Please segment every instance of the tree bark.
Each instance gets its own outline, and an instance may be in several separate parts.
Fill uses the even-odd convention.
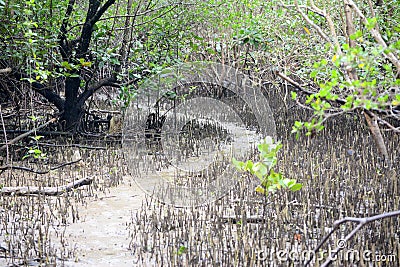
[[[380,129],[377,119],[371,112],[365,110],[364,115],[365,117],[370,130],[377,146],[380,153],[384,158],[387,162],[389,159],[389,157],[387,149],[382,135]]]
[[[78,92],[80,84],[80,77],[68,77],[65,82],[65,103],[63,109],[63,113],[61,117],[60,121],[63,126],[65,130],[77,130],[80,123],[81,118],[83,114],[83,105],[78,105]]]

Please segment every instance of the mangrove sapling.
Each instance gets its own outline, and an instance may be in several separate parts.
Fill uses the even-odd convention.
[[[257,146],[258,150],[260,153],[259,155],[260,161],[254,163],[252,160],[248,160],[245,162],[239,161],[234,158],[232,160],[233,163],[238,170],[244,172],[248,172],[260,179],[260,184],[255,188],[256,192],[266,195],[270,192],[276,191],[277,189],[286,188],[290,189],[292,191],[297,191],[302,188],[302,184],[298,183],[293,179],[286,178],[279,172],[274,171],[277,161],[277,155],[278,151],[282,148],[282,144],[280,142],[274,143],[272,137],[266,137],[262,143]]]

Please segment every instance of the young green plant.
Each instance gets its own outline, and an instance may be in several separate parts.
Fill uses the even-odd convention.
[[[280,173],[275,171],[274,168],[277,163],[277,155],[278,151],[282,148],[281,142],[274,143],[273,139],[270,137],[266,137],[263,142],[258,145],[259,157],[259,162],[253,162],[252,160],[248,160],[245,162],[239,161],[234,158],[232,160],[233,164],[239,171],[244,172],[248,172],[256,176],[260,180],[260,184],[255,188],[256,192],[266,195],[270,192],[275,192],[277,189],[286,188],[292,191],[297,191],[301,189],[303,184],[297,183],[295,179],[290,179],[286,178]]]

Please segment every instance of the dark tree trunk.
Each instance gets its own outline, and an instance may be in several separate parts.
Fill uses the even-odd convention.
[[[75,59],[85,58],[89,50],[89,46],[92,38],[93,28],[95,24],[106,10],[116,1],[114,0],[109,0],[102,6],[100,6],[101,1],[97,0],[90,0],[85,22],[82,28],[81,34],[77,42],[76,40],[71,41],[69,45],[66,36],[66,31],[68,20],[64,20],[63,24],[61,28],[60,45],[61,50],[63,53],[63,59],[73,64],[74,57],[72,56],[73,52],[76,52]],[[79,96],[79,91],[81,79],[80,77],[81,71],[79,70],[71,70],[69,74],[74,77],[67,77],[65,83],[65,100],[62,115],[60,119],[62,125],[65,130],[72,130],[74,131],[79,130],[82,117],[84,113],[84,104],[87,98],[91,96],[99,87],[94,89],[90,89],[85,92],[83,97]],[[70,0],[66,16],[67,19],[71,14],[76,0]],[[76,49],[70,46],[72,44],[78,44]]]
[[[65,103],[63,115],[62,113],[60,120],[62,126],[64,130],[71,130],[75,132],[75,131],[79,129],[79,128],[84,111],[83,107],[76,104],[78,103],[74,102],[68,102],[66,101]]]
[[[65,101],[62,115],[60,120],[62,125],[65,130],[77,130],[79,127],[83,111],[83,105],[78,102],[78,92],[80,85],[80,77],[68,77],[65,82]],[[79,73],[74,73],[75,75],[79,75]]]

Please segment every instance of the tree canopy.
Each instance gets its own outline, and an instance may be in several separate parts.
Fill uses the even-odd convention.
[[[295,89],[292,94],[298,105],[313,110],[314,114],[309,121],[297,121],[292,132],[297,134],[306,129],[307,134],[322,130],[327,119],[347,113],[362,112],[375,138],[382,154],[387,156],[381,130],[399,132],[400,80],[400,38],[398,1],[356,1],[348,0],[327,2],[323,1],[220,1],[216,0],[200,1],[195,0],[182,2],[165,0],[145,1],[92,0],[88,1],[69,0],[25,1],[4,0],[0,3],[1,23],[1,47],[0,63],[3,70],[1,88],[3,95],[23,96],[32,91],[46,99],[55,110],[53,116],[60,117],[59,124],[61,128],[76,131],[82,128],[81,121],[88,108],[86,103],[97,91],[109,88],[119,88],[119,97],[113,101],[122,108],[127,105],[134,96],[138,84],[151,74],[171,65],[184,61],[211,60],[233,65],[245,71],[261,84],[289,82]]]

